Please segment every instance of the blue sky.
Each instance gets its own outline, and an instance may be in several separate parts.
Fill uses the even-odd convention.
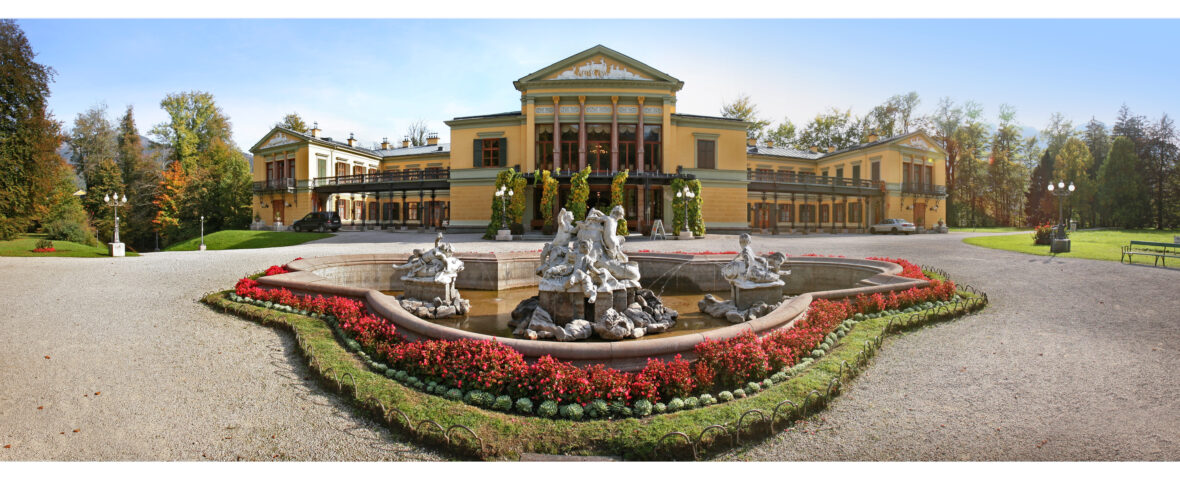
[[[327,135],[345,139],[351,131],[366,145],[383,137],[399,139],[410,122],[422,118],[446,140],[449,133],[443,121],[454,117],[517,110],[521,106],[511,81],[600,42],[686,82],[678,97],[678,112],[717,115],[722,104],[745,92],[757,103],[763,116],[777,121],[787,116],[798,125],[831,106],[862,114],[891,95],[913,90],[920,94],[922,113],[932,110],[940,97],[981,102],[990,121],[1004,102],[1016,107],[1019,124],[1039,128],[1058,110],[1079,126],[1094,116],[1109,124],[1122,103],[1154,119],[1164,112],[1180,117],[1180,21],[1172,20],[313,20],[103,20],[19,19],[40,61],[58,71],[49,105],[68,129],[77,114],[98,102],[106,103],[113,118],[134,104],[141,133],[165,119],[158,102],[168,93],[192,90],[210,91],[233,122],[235,141],[246,150],[287,112],[298,111],[307,121],[317,120]]]

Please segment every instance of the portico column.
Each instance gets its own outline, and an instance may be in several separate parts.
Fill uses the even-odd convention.
[[[645,98],[644,96],[637,96],[637,103],[637,165],[636,172],[640,173],[644,172],[645,139],[644,138],[644,108],[643,106]]]
[[[611,96],[612,106],[611,137],[611,145],[610,149],[611,157],[611,172],[614,173],[619,171],[618,160],[618,129],[617,110],[618,96]]]
[[[407,193],[404,189],[402,192],[402,201],[400,209],[402,212],[401,220],[402,222],[402,227],[403,231],[406,228],[408,215],[408,209],[406,201],[407,199]]]
[[[585,117],[585,96],[578,96],[579,106],[579,135],[578,144],[579,148],[578,155],[579,170],[583,169],[586,165],[586,142],[587,138],[586,134]]]
[[[552,170],[555,176],[560,171],[562,167],[560,163],[561,145],[561,133],[559,115],[559,104],[560,96],[553,96],[553,159]]]

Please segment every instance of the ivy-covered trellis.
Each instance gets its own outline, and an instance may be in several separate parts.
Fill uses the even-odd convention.
[[[673,231],[680,231],[684,228],[685,198],[674,196],[687,186],[696,196],[688,200],[689,229],[695,236],[705,236],[705,225],[701,214],[702,198],[700,181],[695,179],[689,180],[674,178],[671,184],[673,215],[673,221],[672,226],[667,228]]]
[[[613,177],[611,185],[611,210],[615,206],[628,206],[625,199],[626,193],[624,187],[626,181],[628,177],[628,170],[624,169],[623,171],[619,172]],[[624,220],[618,224],[616,234],[622,236],[627,236],[629,232],[626,221]]]
[[[544,231],[547,233],[554,228],[554,211],[558,189],[558,181],[552,177],[548,170],[541,170],[540,175],[534,179],[534,192],[538,192],[537,185],[540,185],[539,191],[541,199],[540,204],[541,215],[543,220]]]
[[[575,221],[579,221],[584,220],[587,211],[587,207],[586,203],[589,198],[589,194],[588,177],[591,171],[590,166],[587,166],[578,172],[573,174],[571,181],[570,193],[565,208],[573,214]]]
[[[524,191],[528,181],[511,167],[498,173],[494,187],[498,190],[502,186],[506,186],[515,193],[506,204],[508,215],[506,225],[518,224],[522,223],[526,197]],[[483,239],[494,239],[497,231],[501,228],[501,222],[504,217],[502,210],[502,201],[492,194],[492,214]]]

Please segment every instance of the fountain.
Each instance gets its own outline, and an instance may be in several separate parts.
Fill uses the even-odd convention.
[[[405,264],[395,264],[393,269],[405,271],[401,278],[404,288],[404,294],[396,299],[407,311],[421,318],[442,318],[466,314],[470,307],[469,301],[461,298],[455,284],[458,275],[464,268],[464,263],[454,255],[452,246],[448,243],[442,243],[443,234],[439,232],[434,243],[434,247],[424,252],[416,248]]]
[[[771,253],[767,258],[756,255],[750,246],[751,238],[747,232],[739,237],[740,250],[737,256],[721,268],[721,273],[730,285],[731,300],[725,301],[708,294],[698,303],[699,310],[714,317],[726,319],[729,323],[739,323],[751,320],[768,314],[790,297],[784,297],[785,278],[790,275],[790,270],[782,268],[787,264],[787,257],[781,253]]]
[[[538,287],[539,294],[520,303],[512,313],[514,335],[530,339],[552,338],[561,341],[585,339],[594,334],[607,341],[642,337],[649,333],[666,332],[676,323],[677,312],[664,306],[652,291],[643,289],[639,282],[641,275],[637,263],[630,261],[621,248],[626,238],[616,235],[618,224],[626,214],[621,206],[615,206],[607,216],[597,209],[591,209],[585,220],[574,223],[572,212],[562,209],[557,217],[558,229],[552,241],[543,247],[536,275],[541,278]]]

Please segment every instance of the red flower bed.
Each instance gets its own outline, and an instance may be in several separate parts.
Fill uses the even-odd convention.
[[[36,248],[32,250],[32,252],[39,253],[45,253],[54,252],[56,251],[54,247],[48,247],[46,248]]]
[[[794,365],[820,345],[826,336],[854,314],[901,308],[930,301],[951,299],[955,293],[955,284],[949,281],[932,281],[930,286],[885,294],[861,295],[852,300],[836,301],[821,299],[812,301],[806,316],[788,330],[775,331],[760,337],[749,331],[727,340],[709,340],[695,346],[699,360],[689,363],[678,356],[670,361],[651,359],[643,370],[635,373],[624,372],[598,365],[583,368],[545,355],[531,365],[517,351],[494,340],[423,340],[407,342],[399,335],[391,322],[368,311],[360,301],[342,297],[298,296],[285,289],[262,290],[255,279],[243,278],[235,286],[235,293],[239,296],[286,305],[313,313],[333,316],[342,331],[362,345],[372,356],[384,359],[390,367],[402,370],[421,379],[433,380],[460,389],[477,389],[514,398],[527,397],[536,401],[553,400],[560,404],[577,403],[584,405],[595,399],[629,402],[644,399],[656,402],[717,390],[735,388],[746,382],[759,381],[776,372]],[[897,263],[903,267],[903,276],[929,280],[916,265],[900,259],[873,258]],[[286,273],[286,267],[273,266],[266,273]]]

